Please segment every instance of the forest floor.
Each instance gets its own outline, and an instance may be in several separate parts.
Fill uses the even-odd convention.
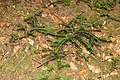
[[[50,4],[50,1],[57,1],[55,0],[0,0],[0,80],[119,80],[120,78],[120,2],[113,6],[107,11],[112,17],[116,18],[116,19],[106,16],[100,16],[100,13],[98,12],[99,8],[93,7],[95,8],[90,8],[87,3],[83,2],[86,0],[82,0],[78,2],[75,2],[75,0],[71,0],[67,2],[67,0],[62,0],[65,2]],[[94,31],[90,31],[94,34],[102,38],[110,39],[113,42],[107,43],[109,42],[101,42],[100,47],[94,47],[97,52],[96,55],[91,54],[83,45],[82,48],[82,52],[78,52],[78,55],[76,52],[76,47],[69,42],[65,44],[63,48],[63,53],[64,51],[66,55],[61,61],[62,68],[59,69],[58,66],[59,63],[55,60],[49,62],[48,63],[46,58],[51,53],[48,51],[43,51],[43,49],[48,48],[51,50],[54,50],[54,47],[50,47],[51,43],[50,41],[55,41],[56,39],[54,36],[48,35],[41,33],[35,32],[35,37],[30,36],[12,42],[10,41],[11,37],[11,35],[16,34],[20,36],[24,35],[24,31],[18,31],[16,25],[21,24],[25,26],[29,29],[31,25],[27,24],[24,19],[30,15],[35,15],[33,14],[37,14],[37,20],[40,22],[36,23],[39,25],[46,26],[49,28],[53,28],[57,31],[59,28],[63,28],[67,27],[59,24],[62,23],[68,23],[78,15],[79,15],[88,22],[91,22],[89,26],[86,27],[93,30]],[[95,31],[92,29],[99,29],[101,31]],[[39,12],[37,13],[37,11],[41,11]]]

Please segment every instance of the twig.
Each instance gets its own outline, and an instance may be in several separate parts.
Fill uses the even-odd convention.
[[[44,64],[54,60],[55,59],[50,59],[42,63],[41,63],[38,61],[33,59],[34,61],[40,64],[37,68],[39,68],[44,65]]]

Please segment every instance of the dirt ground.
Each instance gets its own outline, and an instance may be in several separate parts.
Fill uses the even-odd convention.
[[[100,17],[99,13],[91,9],[88,5],[81,1],[77,4],[76,5],[75,0],[71,0],[71,5],[67,6],[62,3],[56,3],[56,5],[50,4],[50,1],[57,1],[55,0],[0,0],[0,80],[119,80],[120,78],[120,23],[119,21],[115,21],[106,17]],[[49,35],[45,35],[41,33],[36,33],[37,37],[29,37],[18,40],[14,43],[10,42],[11,34],[16,34],[21,35],[25,34],[21,31],[17,31],[16,25],[20,23],[20,24],[25,25],[29,28],[30,24],[29,26],[24,20],[25,16],[31,15],[37,10],[43,10],[37,18],[39,21],[38,25],[43,23],[49,27],[54,27],[58,29],[65,26],[61,26],[58,24],[62,22],[66,23],[70,22],[76,15],[81,15],[79,14],[85,13],[88,21],[90,21],[93,19],[97,19],[101,21],[101,24],[105,24],[105,26],[98,26],[101,30],[101,32],[92,32],[97,36],[98,36],[102,38],[110,38],[112,41],[112,43],[102,43],[100,48],[97,48],[97,52],[96,56],[91,55],[83,46],[83,51],[79,56],[78,60],[76,60],[76,50],[74,46],[73,47],[71,43],[67,43],[67,45],[65,45],[64,50],[67,55],[62,61],[62,63],[66,65],[67,63],[70,67],[65,67],[60,70],[56,67],[57,62],[56,61],[52,61],[47,64],[49,65],[44,65],[38,68],[37,68],[40,64],[42,62],[46,61],[46,59],[41,57],[47,54],[51,54],[48,52],[38,52],[45,48],[49,48],[52,49],[54,48],[50,46],[50,42],[47,40],[54,40],[54,37]],[[109,14],[119,19],[120,21],[120,4],[116,4],[110,12],[109,10]],[[93,28],[95,27],[90,27]]]

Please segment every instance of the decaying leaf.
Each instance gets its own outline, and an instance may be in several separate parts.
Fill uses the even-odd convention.
[[[68,18],[70,17],[68,17],[62,16],[64,17],[61,17],[63,21],[67,23],[67,21],[68,23],[70,19]]]
[[[76,80],[74,77],[73,80]]]
[[[117,41],[115,40],[117,39],[112,37],[109,39],[113,42]]]
[[[72,70],[78,70],[78,69],[73,62],[70,62],[70,66]]]
[[[48,15],[44,13],[40,15],[43,17],[44,18],[48,16]]]
[[[90,54],[90,52],[85,49],[87,48],[83,47],[82,52],[86,54]]]
[[[0,66],[2,66],[4,62],[1,60],[0,61]]]
[[[41,52],[43,53],[36,54],[36,58],[39,59],[50,54],[50,52]]]
[[[67,73],[67,76],[72,76],[76,74],[76,72],[74,71],[70,71],[72,72]]]
[[[45,43],[41,43],[41,45],[39,45],[43,48],[48,48],[52,50],[54,49]]]
[[[87,65],[89,69],[90,70],[94,73],[100,73],[101,71],[99,67],[95,65],[88,65],[90,64]]]
[[[108,61],[112,61],[112,56],[105,56],[105,58],[104,59]]]
[[[49,52],[45,52],[41,53],[43,58],[44,55],[45,56],[49,55],[51,53]]]
[[[59,20],[55,15],[49,14],[50,18],[54,21],[53,22],[57,23],[55,22],[59,22]]]
[[[5,37],[0,37],[0,42],[7,42],[7,39],[9,38]]]
[[[59,70],[57,70],[55,71],[57,75],[59,75],[61,71]]]
[[[108,49],[112,49],[114,46],[112,42],[110,45],[109,43]]]
[[[19,44],[18,46],[14,46],[13,52],[14,54],[18,52],[20,48]]]
[[[42,66],[42,70],[47,70],[48,68],[44,66]]]
[[[32,39],[28,38],[27,39],[29,44],[33,46],[34,42]]]
[[[89,74],[88,70],[82,70],[80,73],[80,78],[81,76],[82,80],[87,80],[88,78],[88,74]]]
[[[98,77],[94,77],[94,80],[99,80]]]
[[[108,78],[106,77],[118,75],[120,74],[116,71],[114,71],[109,74],[107,74],[103,75],[103,78]]]
[[[116,71],[114,71],[109,74],[113,76],[115,75],[119,75],[120,74]]]
[[[6,22],[0,22],[0,27],[2,27],[6,25]]]

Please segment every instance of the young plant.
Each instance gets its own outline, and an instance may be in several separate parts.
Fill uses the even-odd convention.
[[[50,54],[49,60],[47,62],[51,61],[52,60],[57,60],[58,63],[61,64],[60,62],[62,58],[63,58],[67,55],[65,54],[64,54],[63,50],[62,50],[65,44],[69,42],[73,44],[72,45],[76,47],[77,50],[81,50],[82,52],[81,48],[82,50],[81,46],[82,47],[81,45],[84,45],[87,50],[94,55],[95,55],[96,51],[95,52],[94,46],[100,46],[100,43],[103,42],[111,42],[111,41],[104,39],[102,39],[98,37],[93,34],[87,29],[86,30],[86,26],[84,27],[80,27],[80,24],[82,24],[86,23],[86,17],[82,15],[78,15],[76,18],[72,19],[69,23],[65,24],[66,23],[60,24],[65,26],[65,28],[60,28],[56,30],[54,27],[49,27],[48,29],[48,27],[44,25],[44,27],[42,26],[38,26],[40,25],[36,24],[38,21],[36,17],[36,15],[32,16],[30,16],[26,18],[25,17],[25,21],[29,24],[30,24],[31,28],[30,29],[26,29],[21,25],[20,24],[16,27],[20,28],[17,30],[21,30],[25,31],[25,36],[23,36],[19,38],[17,37],[19,36],[13,35],[11,37],[12,41],[13,41],[26,37],[33,36],[34,38],[34,32],[38,32],[42,33],[46,35],[50,35],[56,37],[57,39],[57,40],[52,42],[51,47],[55,48],[53,49],[55,50],[50,50],[51,53]],[[96,22],[92,25],[96,25],[99,23],[97,22]],[[79,26],[77,29],[75,27],[76,25]],[[59,66],[60,68],[60,65]]]

